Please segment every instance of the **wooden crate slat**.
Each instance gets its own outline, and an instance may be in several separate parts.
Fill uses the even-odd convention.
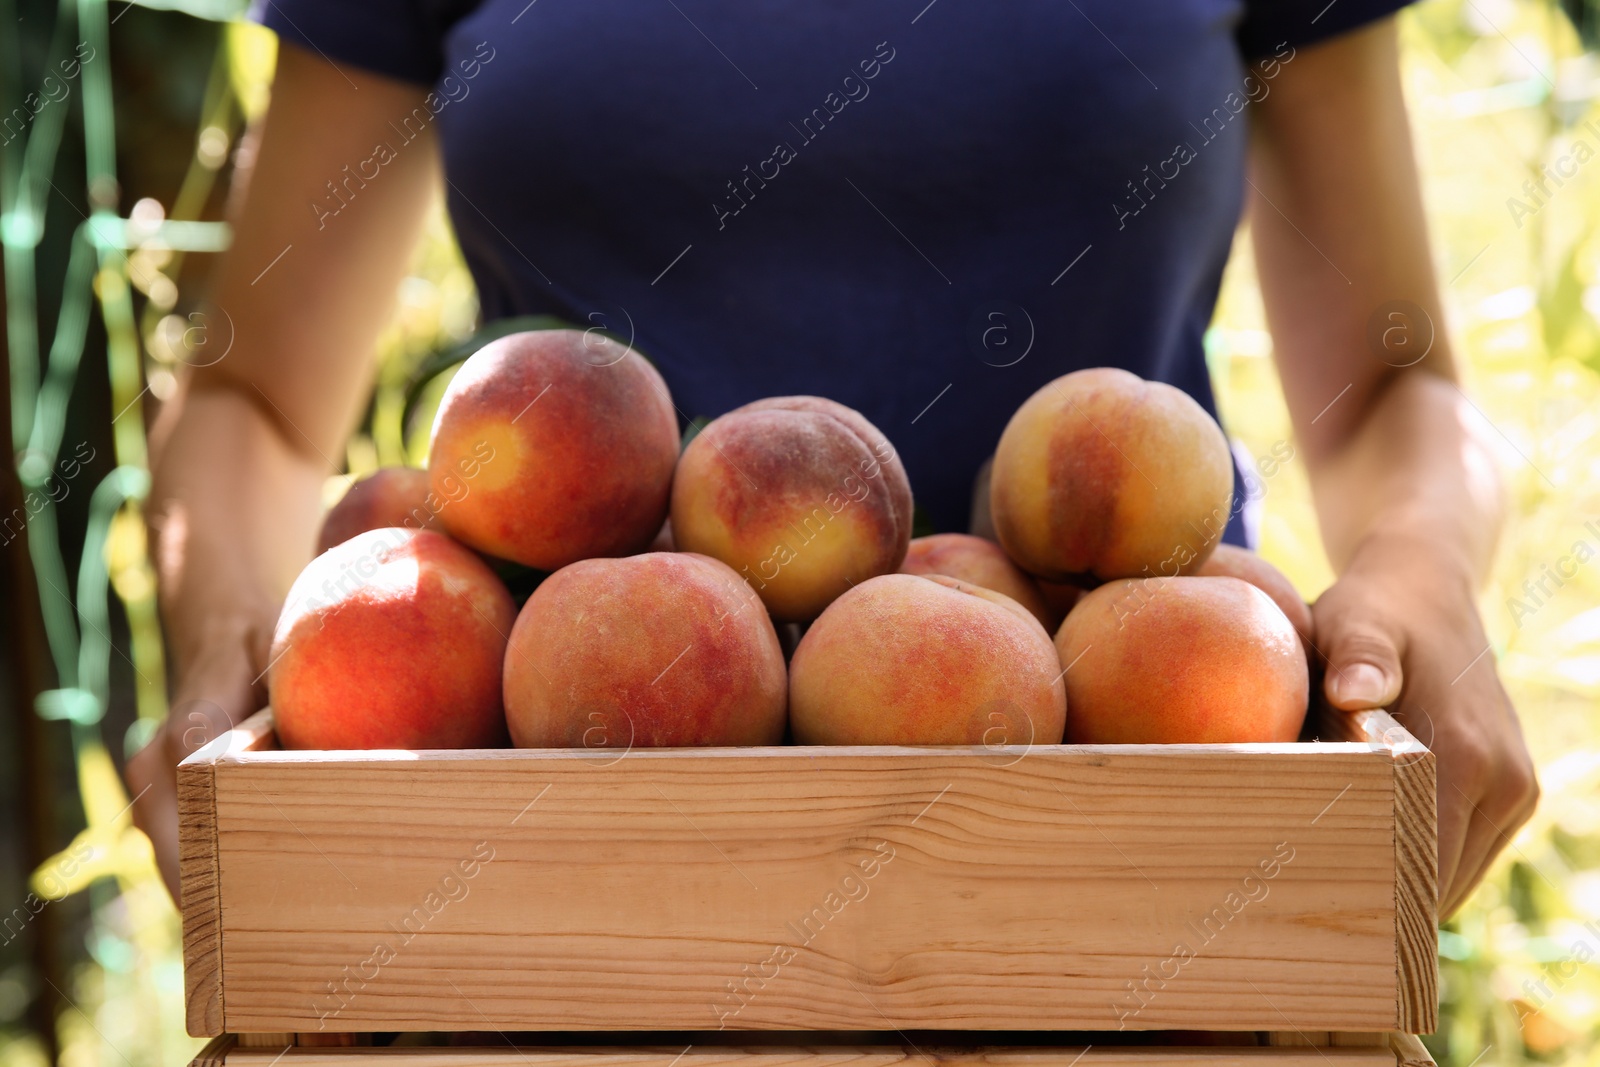
[[[457,1048],[320,1049],[295,1047],[286,1053],[260,1049],[236,1049],[227,1054],[227,1067],[271,1067],[277,1054],[282,1067],[605,1067],[774,1067],[1362,1067],[1396,1067],[1396,1054],[1389,1048],[1091,1046],[1084,1048],[949,1050],[805,1047],[743,1050],[719,1048],[707,1051],[659,1050],[556,1050],[489,1045]]]
[[[223,1007],[219,840],[216,829],[215,794],[215,765],[208,762],[182,764],[177,771],[177,793],[180,824],[184,829],[180,837],[179,860],[182,895],[186,1020],[189,1033],[197,1036],[221,1034],[225,1030]]]
[[[1377,710],[1346,714],[1327,710],[1320,725],[1332,739],[1365,743],[1389,752],[1395,761],[1395,934],[1397,949],[1397,987],[1402,995],[1398,1029],[1409,1034],[1434,1032],[1438,1024],[1436,795],[1436,758],[1385,710]]]
[[[235,1035],[223,1034],[210,1039],[190,1062],[189,1067],[225,1067],[228,1055],[239,1043]]]
[[[1305,746],[1039,748],[1019,755],[946,750],[796,749],[634,753],[610,765],[578,753],[241,753],[214,760],[230,1028],[247,1030],[552,1029],[844,1028],[1274,1029],[1377,1030],[1402,1025],[1396,952],[1395,761],[1371,744]],[[469,880],[409,941],[398,942],[398,924],[482,843],[494,853]],[[1230,913],[1227,895],[1282,842],[1295,851],[1258,900]],[[1149,971],[1178,970],[1154,995],[1131,992]],[[1199,951],[1174,965],[1175,941],[1189,937]],[[388,937],[394,958],[374,967],[374,948]],[[795,955],[780,965],[773,949],[788,944]],[[873,878],[857,869],[879,857]],[[816,930],[809,943],[788,930]]]
[[[1414,744],[1395,752],[1396,798],[1394,843],[1396,880],[1395,933],[1397,948],[1397,984],[1402,996],[1398,1028],[1408,1033],[1433,1033],[1438,1027],[1437,883],[1436,816],[1436,769],[1434,753]]]
[[[1388,1034],[1389,1046],[1396,1056],[1397,1067],[1436,1067],[1435,1061],[1421,1041],[1412,1033],[1396,1033]]]
[[[185,974],[186,1026],[192,1036],[219,1036],[226,1030],[223,990],[223,958],[219,858],[221,842],[217,832],[215,774],[216,760],[226,753],[262,751],[275,746],[270,710],[262,710],[249,717],[246,721],[185,759],[177,771],[177,797],[180,828],[179,857]]]

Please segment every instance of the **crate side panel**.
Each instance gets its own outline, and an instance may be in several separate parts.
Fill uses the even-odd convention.
[[[1106,1046],[962,1051],[921,1049],[895,1050],[796,1047],[787,1049],[718,1050],[699,1056],[680,1049],[616,1052],[588,1049],[571,1051],[519,1048],[504,1043],[457,1048],[392,1048],[332,1051],[297,1047],[283,1054],[282,1067],[651,1067],[803,1067],[1099,1067],[1396,1067],[1396,1054],[1387,1048],[1237,1048],[1149,1046]],[[227,1056],[227,1067],[273,1067],[272,1053],[261,1049],[236,1049]]]
[[[179,867],[182,919],[186,1015],[186,1028],[191,1037],[219,1037],[224,1031],[222,924],[219,894],[219,843],[216,820],[214,763],[188,761],[178,768],[176,781],[179,827]]]
[[[217,783],[230,1027],[238,1030],[843,1029],[1391,1029],[1396,1017],[1393,770],[1387,755],[1370,752],[1108,754],[1047,748],[1016,757],[931,753],[913,758],[847,754],[654,758],[638,751],[619,761],[486,759],[221,763]]]
[[[1400,1014],[1396,1029],[1411,1034],[1435,1032],[1439,1022],[1437,897],[1436,770],[1434,753],[1423,750],[1399,754],[1395,756],[1396,822],[1395,831],[1397,980]]]

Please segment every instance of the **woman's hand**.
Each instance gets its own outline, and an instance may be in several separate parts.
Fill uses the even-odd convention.
[[[126,773],[129,785],[136,798],[133,807],[134,823],[151,839],[162,876],[175,900],[179,897],[176,776],[177,765],[190,754],[223,736],[227,731],[263,705],[265,698],[261,664],[265,658],[264,637],[257,626],[218,627],[207,646],[198,652],[192,664],[182,666],[174,691],[170,715],[150,742],[127,762]]]
[[[1316,650],[1326,659],[1325,695],[1332,706],[1349,711],[1385,707],[1436,755],[1440,918],[1456,910],[1535,808],[1539,791],[1516,713],[1496,674],[1494,659],[1474,604],[1471,577],[1429,559],[1428,546],[1403,537],[1378,535],[1358,547],[1338,581],[1313,606]]]

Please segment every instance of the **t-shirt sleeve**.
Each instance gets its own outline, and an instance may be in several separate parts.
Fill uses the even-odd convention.
[[[1245,14],[1236,31],[1241,53],[1247,61],[1271,55],[1283,45],[1298,47],[1310,45],[1377,20],[1407,5],[1412,0],[1247,0]]]
[[[279,37],[319,54],[337,64],[346,63],[394,78],[429,85],[435,83],[443,70],[443,39],[450,26],[475,6],[477,0],[252,0],[248,17],[277,33]]]

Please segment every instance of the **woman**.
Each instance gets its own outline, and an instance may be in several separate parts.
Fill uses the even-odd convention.
[[[1313,611],[1328,700],[1342,710],[1390,706],[1438,752],[1440,905],[1454,911],[1535,804],[1534,774],[1473,602],[1496,541],[1501,499],[1477,416],[1461,393],[1441,322],[1398,71],[1389,0],[1081,4],[899,0],[856,12],[841,4],[596,3],[526,0],[386,5],[277,0],[262,15],[283,37],[272,106],[260,131],[213,296],[236,330],[228,358],[195,372],[162,418],[153,513],[160,534],[163,595],[178,673],[174,720],[130,766],[141,819],[173,879],[172,764],[260,704],[267,645],[286,588],[311,553],[321,485],[366,399],[371,351],[441,172],[457,232],[480,291],[485,319],[544,312],[629,333],[659,363],[684,414],[712,416],[762,395],[820,393],[859,408],[896,442],[925,515],[940,529],[965,528],[973,479],[1012,410],[1042,383],[1079,366],[1114,365],[1178,385],[1212,409],[1202,343],[1240,212],[1247,202],[1276,358],[1337,579]]]

